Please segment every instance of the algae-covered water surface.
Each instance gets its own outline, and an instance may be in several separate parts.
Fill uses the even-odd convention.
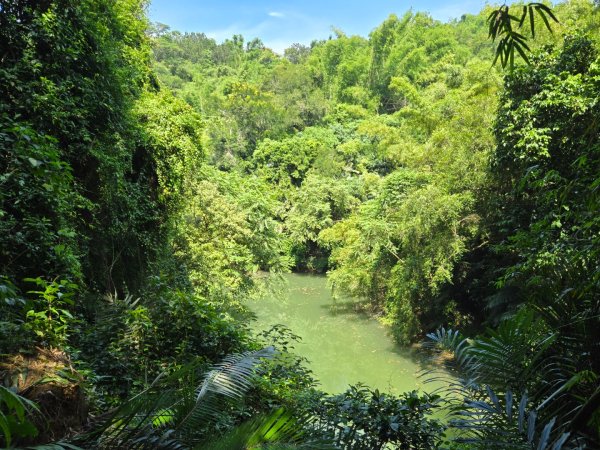
[[[396,394],[424,387],[424,380],[417,375],[424,369],[425,358],[414,350],[403,348],[395,344],[383,325],[373,318],[357,312],[352,299],[334,299],[325,277],[313,275],[286,274],[276,293],[270,293],[249,305],[258,317],[254,327],[263,331],[276,324],[284,324],[303,339],[295,348],[295,352],[307,358],[316,378],[320,380],[322,389],[330,393],[338,393],[346,389],[348,385],[361,382],[378,389]],[[424,390],[431,391],[437,386],[426,385]]]

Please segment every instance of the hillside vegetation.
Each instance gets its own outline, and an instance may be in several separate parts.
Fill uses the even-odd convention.
[[[531,50],[504,68],[493,64],[497,42],[488,39],[488,19],[497,6],[444,24],[421,12],[391,15],[365,38],[334,29],[329,39],[291,46],[278,56],[258,39],[238,35],[219,43],[201,33],[183,33],[147,21],[142,0],[0,1],[0,375],[0,441],[6,448],[55,442],[58,448],[254,448],[419,448],[593,448],[600,443],[600,139],[600,14],[596,1],[570,0],[552,7],[560,23],[550,23],[545,8],[530,3],[519,28]],[[449,393],[389,395],[358,385],[339,395],[325,395],[293,348],[294,334],[282,327],[251,334],[247,301],[267,287],[260,272],[325,272],[335,294],[352,295],[361,309],[378,318],[401,345],[424,341],[456,371]],[[522,7],[510,6],[517,27]],[[440,408],[450,411],[449,420],[440,418]]]

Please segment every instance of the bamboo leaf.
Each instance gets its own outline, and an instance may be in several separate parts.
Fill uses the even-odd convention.
[[[529,59],[527,55],[521,47],[520,45],[516,44],[515,47],[516,49],[527,64],[529,64],[530,63]]]
[[[537,3],[537,7],[538,9],[543,11],[544,13],[549,15],[556,23],[560,23],[558,19],[553,12],[551,8],[546,5],[542,3]]]
[[[521,17],[519,21],[519,27],[522,27],[524,23],[527,16],[527,12],[528,10],[527,6],[523,6],[522,9],[522,13]]]
[[[539,15],[542,19],[546,27],[551,33],[553,32],[549,22],[546,16],[543,11],[543,10],[538,7],[536,9]]]

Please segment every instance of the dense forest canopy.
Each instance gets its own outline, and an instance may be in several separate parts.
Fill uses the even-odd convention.
[[[146,19],[144,1],[0,0],[0,371],[5,382],[0,388],[0,441],[6,446],[55,442],[64,448],[254,448],[260,444],[336,448],[593,448],[600,445],[600,195],[600,58],[600,14],[596,1],[570,0],[553,6],[488,6],[481,12],[442,24],[423,11],[390,16],[366,37],[347,35],[337,28],[329,39],[290,46],[280,56],[255,37],[236,35],[219,43],[200,32],[182,33]],[[455,371],[449,394],[408,393],[398,398],[358,385],[339,395],[322,394],[302,359],[292,353],[294,334],[281,326],[253,335],[247,301],[266,288],[261,272],[326,272],[333,293],[357,298],[357,307],[382,321],[397,342],[405,345],[424,340]],[[489,29],[500,12],[511,12],[505,34]],[[487,38],[511,36],[513,57],[506,42]],[[440,408],[451,413],[442,421]]]

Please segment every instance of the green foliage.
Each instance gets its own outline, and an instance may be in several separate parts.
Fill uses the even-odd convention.
[[[420,320],[429,313],[431,307],[422,301],[424,296],[435,298],[444,284],[451,281],[453,264],[465,253],[465,241],[476,231],[477,219],[468,217],[469,199],[459,195],[446,193],[428,183],[428,177],[409,171],[396,171],[383,180],[381,192],[377,198],[363,204],[358,214],[322,232],[321,239],[333,247],[331,258],[338,268],[331,273],[330,279],[334,287],[339,287],[353,295],[369,299],[376,304],[387,309],[396,338],[405,344],[420,332]]]
[[[173,210],[177,210],[181,206],[182,198],[187,194],[189,189],[187,185],[195,172],[203,161],[204,155],[201,141],[203,124],[200,115],[193,111],[191,107],[181,100],[176,98],[168,91],[144,92],[137,101],[134,110],[139,122],[139,146],[152,149],[152,160],[145,163],[156,166],[152,169],[156,174],[159,190],[158,194],[160,202]]]
[[[104,448],[128,448],[134,445],[138,448],[195,448],[200,443],[214,439],[214,434],[224,414],[240,403],[252,383],[256,368],[264,358],[273,357],[273,348],[267,348],[257,351],[229,355],[203,375],[201,384],[196,385],[194,378],[199,370],[197,364],[189,364],[174,373],[157,377],[146,389],[122,404],[111,414],[97,430],[83,438]]]
[[[4,386],[0,386],[0,444],[5,448],[24,448],[34,450],[82,450],[81,448],[64,441],[54,442],[44,445],[28,445],[24,447],[22,443],[31,442],[39,435],[39,431],[36,426],[40,424],[40,418],[44,419],[42,412],[36,403],[15,392],[10,388]]]
[[[138,448],[192,448],[201,443],[202,448],[246,448],[250,445],[281,443],[285,448],[382,448],[388,443],[404,448],[433,448],[443,427],[436,421],[425,417],[437,404],[437,396],[419,396],[415,391],[397,399],[359,386],[351,388],[344,394],[316,399],[295,414],[279,409],[263,418],[255,418],[239,427],[226,423],[224,414],[240,414],[239,403],[261,372],[265,359],[273,358],[273,348],[268,348],[261,351],[229,356],[203,376],[204,380],[197,388],[192,381],[196,367],[189,365],[165,377],[156,379],[148,388],[119,407],[97,431],[82,438],[89,442],[97,442],[101,445],[126,447],[135,442]],[[306,413],[314,418],[309,420]]]
[[[251,155],[253,150],[260,140],[273,136],[274,138],[283,131],[281,125],[284,121],[284,109],[272,101],[272,95],[268,92],[264,92],[254,85],[242,81],[238,82],[233,82],[224,89],[226,107],[237,120],[242,136],[247,145],[242,157]]]
[[[249,392],[247,398],[247,404],[258,410],[278,410],[282,408],[299,416],[303,416],[306,411],[306,405],[314,401],[319,394],[316,390],[317,381],[313,376],[311,370],[307,368],[307,359],[294,353],[296,345],[302,339],[293,333],[290,329],[282,325],[274,325],[270,329],[259,332],[256,341],[259,346],[269,345],[273,347],[277,352],[273,358],[263,363],[257,372],[257,376],[254,386]]]
[[[352,216],[320,234],[321,243],[331,246],[334,269],[330,275],[334,287],[371,300],[377,309],[386,309],[397,338],[403,342],[411,341],[419,332],[421,325],[440,317],[445,305],[435,304],[444,286],[453,281],[455,266],[478,239],[480,221],[475,209],[474,192],[484,185],[487,154],[492,148],[493,140],[476,111],[491,111],[488,92],[495,90],[495,79],[491,78],[486,87],[469,85],[469,100],[459,100],[463,87],[448,89],[439,84],[432,85],[422,93],[429,102],[405,107],[399,112],[396,120],[379,118],[358,122],[357,133],[369,139],[374,156],[357,167],[389,167],[383,174],[389,173],[375,189],[375,197],[364,202]],[[466,72],[468,77],[475,77],[479,66],[474,62]],[[488,113],[482,117],[491,125],[493,115]],[[348,155],[349,146],[343,146]]]
[[[442,330],[434,338],[455,354],[466,381],[453,386],[461,398],[449,397],[459,439],[482,448],[509,435],[517,447],[597,443],[598,437],[598,259],[598,104],[597,9],[587,0],[573,0],[555,7],[563,22],[550,36],[553,10],[541,3],[487,8],[483,13],[442,24],[421,12],[389,17],[365,39],[335,30],[332,39],[291,47],[280,57],[259,41],[236,35],[220,44],[201,33],[178,33],[161,24],[147,26],[144,1],[0,1],[0,342],[0,352],[23,352],[38,344],[71,349],[76,361],[93,379],[97,412],[130,398],[114,411],[98,433],[87,436],[94,447],[178,448],[205,445],[211,435],[225,438],[215,446],[300,445],[325,435],[345,448],[432,448],[439,443],[442,427],[426,416],[436,407],[437,397],[409,393],[397,399],[359,386],[337,396],[320,396],[302,359],[287,352],[294,334],[278,328],[261,338],[282,348],[279,356],[255,369],[263,351],[227,357],[260,345],[249,338],[244,300],[258,291],[258,271],[327,270],[333,287],[361,298],[388,325],[397,340],[406,344],[439,325],[472,325],[487,315],[498,327],[473,340]],[[0,424],[7,446],[25,423],[26,402],[1,390]],[[510,68],[498,106],[499,78],[485,33],[498,41],[495,58]],[[226,357],[226,362],[208,374],[197,390],[195,380],[212,362]],[[558,47],[567,26],[591,36],[567,36]],[[39,289],[23,294],[27,276]],[[516,52],[532,67],[513,65]],[[236,428],[252,414],[262,417]],[[526,40],[528,31],[545,46]]]
[[[596,446],[598,441],[597,336],[598,313],[597,226],[593,213],[597,208],[597,81],[597,46],[587,37],[567,35],[559,48],[547,47],[531,56],[531,67],[516,69],[507,77],[496,124],[497,147],[491,159],[491,190],[486,207],[493,253],[484,260],[498,290],[487,301],[493,313],[505,315],[497,328],[473,339],[466,339],[458,333],[441,330],[430,336],[438,345],[454,354],[454,363],[465,377],[451,386],[455,396],[448,397],[455,415],[450,425],[458,430],[456,439],[477,448],[501,448],[500,442],[510,441],[517,448],[564,448]]]
[[[70,334],[75,330],[78,320],[72,315],[75,308],[75,303],[74,299],[78,286],[67,280],[54,280],[49,282],[39,277],[35,279],[25,279],[24,283],[35,284],[39,290],[27,291],[27,295],[22,295],[16,286],[8,279],[3,279],[0,285],[0,310],[4,318],[0,323],[0,352],[8,354],[27,351],[35,344],[47,347],[60,348],[66,345]]]
[[[134,0],[121,2],[14,2],[0,6],[0,88],[2,101],[0,105],[1,185],[0,193],[1,271],[18,285],[2,298],[1,351],[28,351],[35,344],[65,347],[82,341],[81,330],[96,330],[92,324],[100,318],[93,309],[95,297],[106,291],[138,289],[146,278],[149,267],[167,247],[165,228],[167,206],[177,205],[182,189],[182,166],[200,157],[198,119],[187,106],[166,95],[141,93],[152,80],[149,74],[149,51],[142,3]],[[20,296],[18,287],[24,288],[23,278],[35,276],[40,289],[28,296]],[[128,324],[140,335],[142,317],[127,316]],[[69,282],[59,281],[63,278],[75,280],[80,287],[76,301]],[[143,378],[143,366],[130,371],[137,384]],[[111,370],[97,371],[111,380],[120,370]],[[160,134],[159,129],[167,129],[172,141]],[[143,354],[138,358],[148,365],[148,356]],[[97,340],[109,344],[109,338]],[[161,323],[164,330],[172,325]],[[106,348],[96,355],[99,360]]]
[[[436,420],[427,417],[437,406],[439,398],[434,395],[420,395],[415,391],[396,397],[381,393],[358,384],[339,395],[323,397],[312,412],[317,416],[315,427],[326,436],[331,436],[339,447],[357,449],[382,449],[391,446],[400,449],[437,449],[444,427]]]
[[[1,259],[11,265],[3,271],[19,280],[26,276],[54,277],[60,274],[70,275],[98,290],[139,286],[159,240],[160,209],[156,205],[152,153],[146,148],[138,147],[133,131],[136,125],[131,113],[132,105],[149,80],[149,45],[144,33],[143,4],[137,0],[120,2],[80,2],[56,1],[36,3],[14,2],[0,10],[1,40],[0,88],[2,124],[2,145],[7,151],[2,153],[3,185],[2,193],[3,229],[3,248],[15,250]],[[15,231],[18,222],[25,224],[22,231]]]
[[[255,286],[253,275],[259,270],[285,271],[289,265],[284,241],[275,218],[278,206],[272,193],[264,182],[256,178],[246,178],[234,173],[224,173],[208,167],[202,170],[190,188],[191,192],[178,221],[173,242],[175,254],[185,264],[192,284],[200,295],[222,305],[241,307],[241,296],[249,295]]]
[[[594,381],[599,373],[597,347],[598,300],[597,223],[594,212],[598,203],[596,186],[598,169],[597,146],[597,52],[594,44],[585,37],[567,36],[561,49],[548,48],[532,57],[532,67],[517,70],[507,77],[496,128],[499,143],[492,160],[494,194],[490,200],[491,211],[488,216],[494,253],[486,261],[497,278],[498,292],[488,300],[490,308],[509,317],[507,325],[501,325],[499,330],[514,328],[514,333],[495,338],[489,343],[506,342],[501,358],[529,368],[536,367],[530,359],[535,356],[543,366],[531,373],[521,371],[500,359],[494,368],[498,375],[500,366],[511,367],[521,383],[517,392],[527,392],[544,424],[556,419],[552,429],[553,440],[566,431],[576,440],[585,434],[593,441],[598,439],[597,424],[593,418],[597,407],[594,398],[597,387]],[[549,347],[533,353],[531,342],[514,343],[518,335],[526,339],[539,339],[535,334],[540,327],[553,337]],[[533,327],[519,323],[522,312],[510,319],[520,303],[539,317],[540,325]],[[491,385],[501,393],[507,385]],[[545,380],[538,379],[540,372],[545,374]],[[505,374],[504,381],[514,379]]]
[[[453,420],[452,425],[458,429],[470,432],[477,437],[465,437],[456,439],[456,442],[467,444],[473,448],[505,448],[504,443],[510,435],[510,446],[515,449],[524,448],[552,449],[561,450],[570,438],[570,433],[559,434],[556,438],[550,437],[557,419],[541,425],[537,419],[537,412],[527,409],[528,399],[525,394],[520,400],[514,397],[512,391],[507,391],[504,397],[498,397],[489,387],[487,391],[490,400],[477,401],[467,400],[465,404],[465,410],[457,413],[456,417],[465,416]],[[536,428],[542,431],[536,433]]]
[[[73,298],[78,286],[66,280],[48,282],[40,278],[35,279],[25,279],[26,282],[34,283],[40,290],[26,292],[36,296],[33,300],[28,300],[24,307],[25,311],[25,330],[32,332],[43,345],[51,347],[63,347],[67,342],[71,326],[76,322],[71,312],[75,303]]]
[[[583,335],[575,336],[563,332],[552,323],[538,317],[531,310],[523,309],[516,316],[501,323],[499,327],[473,339],[467,339],[456,331],[441,329],[428,336],[438,349],[450,352],[454,358],[445,360],[451,368],[459,371],[461,378],[448,384],[451,395],[446,396],[451,414],[450,427],[456,429],[455,441],[469,443],[474,448],[503,448],[501,442],[510,441],[517,448],[560,448],[564,445],[592,445],[596,438],[582,422],[592,426],[590,411],[598,408],[593,397],[598,378],[594,371],[577,369],[577,362],[571,359],[571,352],[589,338]]]
[[[311,167],[317,156],[329,153],[337,143],[335,135],[329,130],[318,128],[309,128],[296,135],[280,141],[275,141],[268,139],[262,141],[253,155],[253,162],[256,172],[262,175],[270,182],[286,188],[293,186],[300,186],[308,171]]]
[[[452,320],[465,321],[464,302],[449,298],[416,312],[413,305],[430,303],[453,280],[455,267],[480,238],[473,192],[483,186],[487,156],[494,143],[489,131],[495,106],[492,97],[499,79],[477,55],[485,55],[485,19],[483,15],[450,25],[439,24],[426,15],[409,13],[401,19],[392,16],[366,40],[336,31],[336,39],[314,43],[304,56],[292,60],[262,59],[263,49],[244,50],[240,36],[218,45],[202,36],[161,33],[157,40],[160,77],[196,109],[210,116],[206,130],[207,144],[215,164],[223,170],[257,174],[275,189],[282,204],[276,208],[296,269],[322,271],[333,267],[332,281],[339,288],[369,298],[376,310],[385,310],[399,340],[411,341],[426,322],[429,329],[444,310]],[[348,215],[364,210],[357,205],[381,196],[377,180],[398,170],[414,171],[432,180],[430,189],[420,192],[419,207],[410,208],[408,199],[402,210],[371,213],[381,222],[371,232],[384,242],[374,250],[367,238],[347,252],[337,248],[346,242],[329,228],[340,230],[357,226],[356,234],[369,226]],[[391,246],[378,232],[387,221],[397,221]],[[397,235],[420,236],[418,243],[431,242],[418,256],[412,253],[419,245]],[[224,48],[235,49],[230,58],[218,64],[216,58]],[[265,131],[283,104],[286,115],[279,115],[279,125]],[[396,260],[406,254],[409,261],[394,268]],[[183,47],[189,46],[190,58],[185,62]],[[410,224],[406,223],[414,213],[422,214]],[[473,33],[481,33],[480,43],[472,38]],[[194,236],[192,242],[202,242],[202,236]],[[395,115],[374,115],[377,110]],[[208,286],[216,274],[202,282]],[[205,55],[202,64],[195,54]],[[223,272],[222,262],[213,265]],[[438,210],[423,209],[435,204]],[[177,75],[184,66],[187,74]],[[376,280],[386,278],[384,285]]]
[[[207,300],[184,291],[173,290],[171,285],[156,277],[140,299],[110,297],[104,302],[96,306],[95,324],[89,325],[80,338],[81,358],[88,362],[97,379],[96,384],[104,402],[111,404],[121,400],[147,387],[161,372],[182,366],[193,360],[215,361],[227,354],[243,349],[247,333],[244,327],[223,310],[208,304]]]
[[[266,416],[259,416],[241,425],[217,441],[209,443],[205,448],[212,450],[224,450],[235,449],[244,450],[250,448],[263,448],[275,450],[311,449],[320,450],[332,450],[337,448],[325,439],[312,438],[308,436],[303,427],[311,424],[310,420],[305,418],[296,418],[284,409],[279,409]]]
[[[0,279],[0,311],[2,319],[0,321],[0,354],[10,354],[20,352],[33,346],[34,337],[26,331],[24,324],[25,320],[24,313],[26,302],[17,287],[5,276]]]
[[[548,50],[532,60],[533,69],[516,72],[507,79],[507,92],[499,112],[497,133],[502,145],[498,147],[492,162],[495,195],[491,197],[490,221],[495,254],[490,263],[497,267],[497,284],[503,296],[491,298],[490,305],[500,312],[508,311],[525,298],[542,309],[551,306],[562,310],[577,322],[590,320],[597,310],[595,295],[597,288],[596,241],[597,222],[594,213],[598,200],[595,186],[598,168],[596,126],[597,91],[594,72],[597,65],[595,47],[587,38],[567,37],[563,48],[555,51]],[[507,298],[512,301],[498,301]]]
[[[292,205],[285,218],[285,231],[288,236],[292,247],[291,252],[294,259],[296,269],[323,272],[328,267],[329,251],[319,245],[318,237],[321,231],[326,229],[347,216],[357,205],[359,200],[356,196],[356,190],[361,184],[356,180],[341,180],[331,183],[331,179],[311,172],[305,180],[300,189],[296,191],[290,201]]]
[[[0,238],[1,272],[19,280],[35,271],[38,275],[62,273],[77,277],[81,276],[78,245],[75,237],[74,226],[77,222],[76,215],[77,207],[83,207],[85,200],[75,192],[71,169],[61,158],[55,139],[37,132],[28,124],[10,119],[5,112],[0,117],[0,145],[3,149],[0,161]]]
[[[10,448],[13,441],[17,441],[21,438],[34,437],[39,433],[33,423],[26,417],[29,413],[37,411],[36,405],[32,402],[26,399],[7,388],[0,386],[0,429],[2,433],[0,441],[5,447]]]

